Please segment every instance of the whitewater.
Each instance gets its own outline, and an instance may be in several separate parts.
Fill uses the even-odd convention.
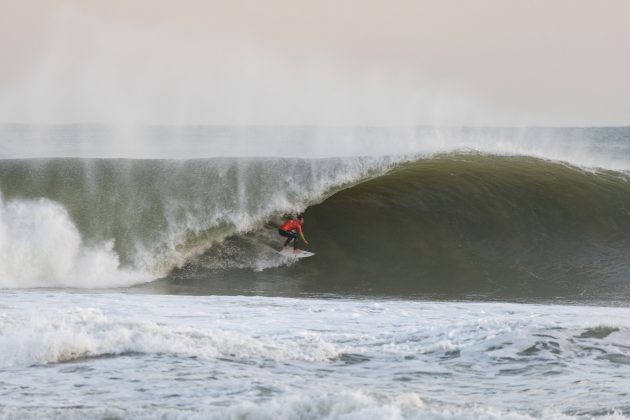
[[[0,129],[0,418],[301,418],[305,419],[424,418],[627,418],[630,414],[630,263],[630,128],[501,128],[141,127],[7,125]],[[316,256],[296,263],[279,255],[277,227],[286,213],[305,212],[305,233]]]
[[[3,403],[2,414],[9,418],[74,417],[129,418],[376,418],[568,418],[604,415],[608,418],[621,418],[628,413],[629,317],[626,308],[607,308],[486,303],[248,297],[194,297],[117,294],[18,293],[5,293],[0,316],[2,360],[0,375]]]

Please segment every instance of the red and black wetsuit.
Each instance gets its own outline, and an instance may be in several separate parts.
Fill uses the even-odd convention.
[[[288,238],[285,242],[284,247],[288,246],[292,240],[293,242],[293,248],[297,249],[298,238],[303,236],[301,224],[298,220],[289,220],[282,224],[279,228],[279,234],[284,237]]]

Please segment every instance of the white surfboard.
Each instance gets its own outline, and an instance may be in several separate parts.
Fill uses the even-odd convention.
[[[315,253],[310,252],[302,250],[298,250],[297,254],[293,249],[285,249],[281,251],[278,251],[278,253],[286,257],[295,258],[304,258],[313,256]]]

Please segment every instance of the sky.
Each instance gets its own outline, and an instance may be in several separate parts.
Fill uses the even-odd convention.
[[[317,0],[218,1],[210,0],[0,0],[0,123],[79,123],[268,125],[368,125],[595,126],[630,125],[630,1],[624,0],[413,0]]]

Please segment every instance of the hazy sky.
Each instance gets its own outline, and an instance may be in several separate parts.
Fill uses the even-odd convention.
[[[154,0],[0,0],[0,122],[104,122],[184,124],[237,124],[412,125],[630,125],[630,0],[536,0],[332,1],[270,0],[266,1]]]

